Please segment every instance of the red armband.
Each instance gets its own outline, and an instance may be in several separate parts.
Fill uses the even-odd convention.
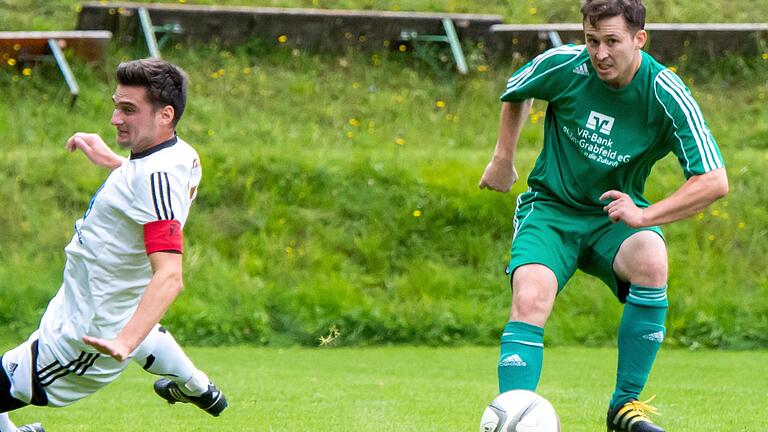
[[[176,220],[160,220],[148,223],[143,226],[144,240],[147,256],[158,251],[183,253],[183,236],[180,223]]]

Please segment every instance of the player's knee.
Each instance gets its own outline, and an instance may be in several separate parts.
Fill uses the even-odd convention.
[[[665,257],[647,257],[643,259],[636,260],[630,273],[630,282],[634,284],[652,287],[657,287],[666,286],[668,274],[667,262]]]
[[[546,291],[540,288],[528,286],[529,287],[516,287],[513,296],[511,319],[521,321],[536,325],[542,326],[547,319],[553,305],[554,297],[549,295]]]

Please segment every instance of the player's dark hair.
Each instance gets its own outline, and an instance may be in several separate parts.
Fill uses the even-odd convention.
[[[644,28],[645,22],[646,10],[641,0],[582,0],[581,12],[585,20],[589,19],[589,23],[593,26],[600,20],[617,16],[623,16],[630,31],[634,33]]]
[[[155,109],[160,109],[168,105],[174,108],[173,126],[177,124],[185,109],[187,96],[188,76],[182,69],[168,62],[158,59],[149,58],[120,63],[117,68],[116,76],[119,84],[127,86],[136,86],[146,88],[149,101]]]

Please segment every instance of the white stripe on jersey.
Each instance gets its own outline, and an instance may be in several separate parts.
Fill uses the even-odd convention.
[[[678,103],[685,114],[694,137],[701,153],[701,158],[704,164],[704,170],[709,171],[722,166],[716,153],[709,132],[705,126],[703,117],[696,102],[685,89],[684,84],[674,77],[671,71],[665,70],[660,73],[657,77],[661,86],[671,94]],[[679,96],[675,98],[675,93]]]
[[[540,55],[525,69],[516,75],[508,79],[506,92],[507,93],[519,87],[528,82],[527,79],[531,76],[542,61],[550,57],[557,55],[573,55],[573,58],[567,62],[554,67],[539,74],[533,77],[532,80],[545,75],[550,72],[558,69],[568,64],[582,52],[585,48],[585,46],[564,46],[552,49]]]
[[[705,172],[707,172],[722,167],[722,162],[718,156],[700,110],[696,102],[685,89],[684,85],[678,80],[674,76],[672,72],[668,70],[664,70],[656,77],[655,82],[661,87],[675,100],[682,111],[686,115],[686,120],[699,149],[702,162]]]
[[[173,211],[172,204],[170,185],[167,172],[156,172],[151,174],[150,179],[151,183],[152,197],[154,204],[154,206],[158,220],[171,220],[175,219]]]
[[[658,93],[658,86],[654,86],[654,90],[655,96],[657,100],[664,110],[666,114],[672,122],[674,127],[674,135],[678,140],[683,156],[686,161],[686,170],[690,172],[690,160],[687,155],[685,147],[682,140],[678,134],[677,131],[679,127],[675,121],[674,117],[670,114],[666,107],[660,99]]]

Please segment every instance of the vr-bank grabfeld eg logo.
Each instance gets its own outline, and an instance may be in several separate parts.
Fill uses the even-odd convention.
[[[616,167],[620,164],[629,162],[631,155],[627,154],[619,154],[618,149],[614,149],[614,142],[610,135],[614,125],[615,118],[595,111],[591,110],[588,116],[584,128],[577,126],[575,131],[563,124],[562,128],[569,140],[579,147],[583,155],[587,158],[598,163],[612,167]]]

